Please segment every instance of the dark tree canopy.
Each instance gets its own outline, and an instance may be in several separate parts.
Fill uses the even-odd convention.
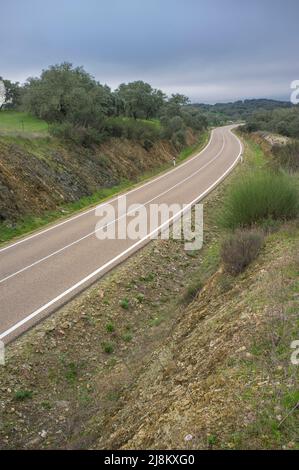
[[[153,89],[149,84],[142,81],[137,81],[126,84],[122,83],[115,92],[116,99],[119,105],[119,113],[124,114],[135,119],[140,118],[149,119],[157,116],[158,113],[163,104],[166,97],[161,90]]]
[[[17,104],[21,101],[22,109],[50,123],[49,129],[52,135],[88,145],[94,142],[98,143],[107,137],[113,136],[143,140],[148,149],[158,137],[170,138],[178,149],[185,144],[186,131],[188,127],[201,132],[207,125],[207,120],[200,109],[190,106],[188,97],[181,94],[172,94],[169,98],[160,90],[141,80],[128,83],[122,83],[113,93],[107,85],[102,85],[81,67],[74,67],[69,61],[49,67],[41,72],[41,77],[30,77],[23,86],[6,81],[9,103]],[[156,122],[144,122],[155,119],[160,120],[161,126]]]
[[[101,124],[105,116],[112,112],[113,102],[112,96],[109,87],[103,86],[97,82],[81,67],[73,68],[72,64],[68,63],[62,63],[64,64],[51,66],[49,69],[43,71],[40,78],[29,78],[25,85],[23,103],[26,110],[48,122],[60,122],[67,121],[76,124],[86,126],[90,125],[97,126]]]

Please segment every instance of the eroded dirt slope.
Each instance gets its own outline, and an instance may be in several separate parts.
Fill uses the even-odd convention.
[[[87,149],[83,147],[63,144],[54,138],[38,138],[29,140],[24,138],[0,137],[0,221],[12,222],[27,214],[39,215],[45,211],[55,209],[62,203],[72,202],[89,195],[103,188],[115,185],[125,179],[134,180],[139,175],[147,171],[158,167],[165,162],[171,162],[172,156],[178,153],[168,141],[158,141],[148,151],[139,143],[123,139],[113,138],[99,146]],[[196,138],[189,132],[188,137],[188,145],[195,144]]]

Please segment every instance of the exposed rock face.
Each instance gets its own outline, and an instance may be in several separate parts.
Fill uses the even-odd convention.
[[[14,222],[19,218],[28,214],[40,214],[46,210],[56,209],[60,204],[74,201],[91,194],[102,188],[114,185],[125,179],[135,179],[138,175],[171,160],[176,151],[169,142],[158,141],[148,151],[139,143],[123,139],[114,138],[100,145],[88,149],[78,146],[65,145],[54,139],[21,139],[0,138],[0,221]],[[194,143],[196,139],[189,133],[188,138],[190,144]]]

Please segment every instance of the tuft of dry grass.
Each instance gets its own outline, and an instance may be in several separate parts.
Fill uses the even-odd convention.
[[[225,269],[229,274],[236,275],[242,272],[258,255],[263,244],[264,237],[261,231],[253,230],[238,230],[223,241],[221,248],[221,257]]]

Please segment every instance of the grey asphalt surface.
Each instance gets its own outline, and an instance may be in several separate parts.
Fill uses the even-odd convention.
[[[100,240],[95,235],[96,224],[100,223],[101,219],[93,208],[88,210],[10,244],[0,249],[0,339],[7,343],[44,318],[134,252],[149,242],[149,238],[140,241],[128,239]],[[208,145],[200,154],[187,160],[173,169],[130,191],[126,195],[127,208],[134,203],[143,204],[148,210],[150,203],[159,204],[190,204],[221,181],[237,162],[241,152],[241,143],[231,131],[234,126],[225,126],[213,130]],[[110,215],[101,225],[109,224],[113,227],[113,220],[120,218],[123,222],[126,211],[118,214],[117,208],[118,198],[113,198],[100,206],[104,208],[108,202],[115,208],[116,216]],[[132,214],[126,217],[128,224],[132,219]],[[151,230],[148,223],[147,234]]]

